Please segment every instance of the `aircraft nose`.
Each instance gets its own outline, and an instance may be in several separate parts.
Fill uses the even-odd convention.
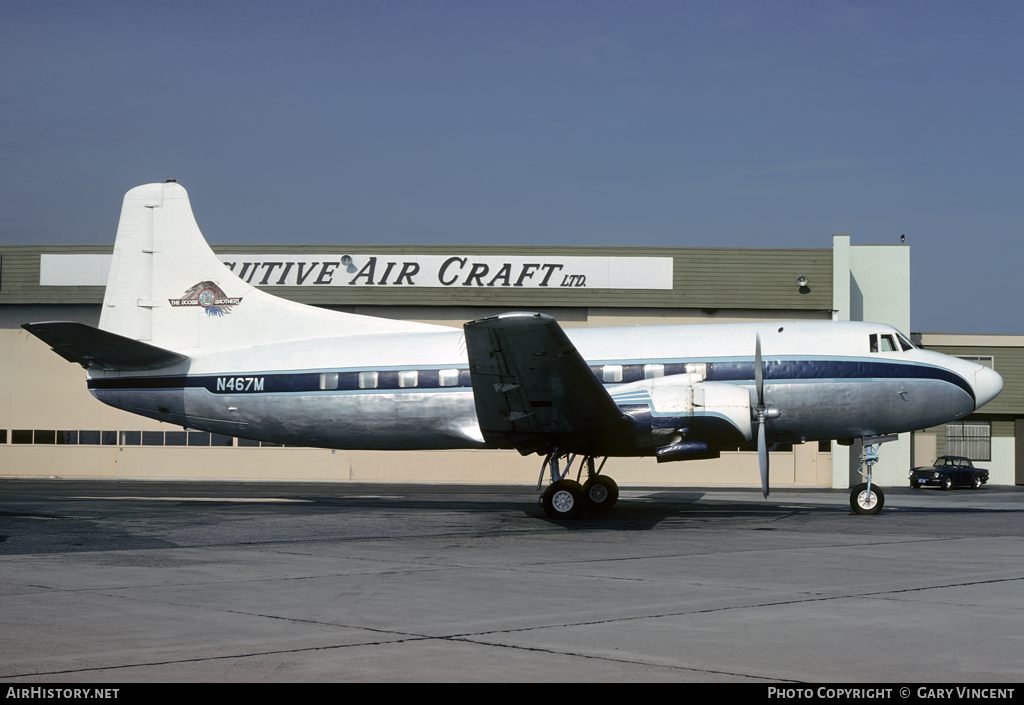
[[[975,382],[974,386],[976,399],[976,409],[982,407],[997,396],[1003,390],[1003,380],[1001,376],[991,368],[985,367],[981,367],[975,374]]]

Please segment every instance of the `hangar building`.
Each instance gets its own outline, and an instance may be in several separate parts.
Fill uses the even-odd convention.
[[[910,247],[852,245],[848,235],[834,235],[829,249],[295,245],[212,246],[221,260],[241,278],[277,296],[332,310],[460,327],[464,322],[511,310],[539,311],[552,315],[565,327],[789,320],[854,320],[880,322],[910,331]],[[510,451],[339,451],[274,445],[182,429],[104,406],[87,392],[84,369],[67,362],[19,326],[27,322],[74,320],[97,326],[113,245],[0,247],[0,476],[207,479],[536,483],[540,460]],[[1005,377],[1004,393],[981,411],[953,425],[904,435],[883,447],[874,480],[883,486],[905,486],[908,468],[947,453],[972,456],[991,469],[992,484],[1024,484],[1024,336],[912,335],[921,347],[989,363]],[[654,458],[610,458],[607,468],[620,484],[760,486],[756,451],[738,450],[712,460],[657,464]],[[816,442],[777,445],[772,454],[772,487],[846,487],[857,483],[858,447]],[[430,280],[426,286],[407,286],[414,278]]]

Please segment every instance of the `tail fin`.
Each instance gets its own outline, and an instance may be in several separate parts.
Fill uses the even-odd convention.
[[[390,320],[324,310],[282,299],[262,292],[231,273],[208,246],[198,228],[185,189],[176,183],[142,185],[129,191],[124,199],[100,322],[100,329],[171,350],[227,349],[316,337],[398,332],[438,331],[438,326]]]

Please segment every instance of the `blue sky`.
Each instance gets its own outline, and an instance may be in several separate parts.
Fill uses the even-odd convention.
[[[1019,270],[1024,232],[1024,4],[1017,2],[28,2],[1,0],[0,16],[0,243],[112,243],[123,193],[138,184],[174,178],[188,189],[201,229],[212,243],[391,243],[783,247],[830,248],[832,233],[850,233],[853,244],[896,244],[904,232],[911,247],[913,330],[1024,334]]]

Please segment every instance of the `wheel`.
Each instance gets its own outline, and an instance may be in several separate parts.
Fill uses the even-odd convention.
[[[853,488],[850,495],[850,501],[851,507],[856,514],[865,515],[873,515],[878,513],[882,508],[884,504],[884,495],[880,488],[873,484],[869,493],[867,487],[867,483],[862,483]]]
[[[947,491],[952,489],[953,485],[952,477],[948,474],[943,477],[942,482],[942,486],[941,484],[942,489]]]
[[[615,505],[620,494],[616,483],[612,478],[601,475],[596,475],[587,480],[582,489],[586,503],[593,509],[606,510]]]
[[[983,483],[981,478],[979,475],[975,474],[972,479],[971,484],[972,489],[978,490],[982,487]]]
[[[549,518],[554,519],[574,519],[580,515],[585,506],[583,488],[578,482],[571,480],[561,480],[550,485],[545,491],[541,499],[541,505]]]

